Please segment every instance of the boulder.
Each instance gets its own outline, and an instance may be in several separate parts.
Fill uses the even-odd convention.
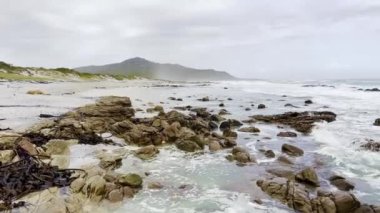
[[[273,115],[256,115],[251,117],[256,121],[260,121],[269,123],[273,123],[287,125],[295,129],[299,132],[304,133],[310,133],[313,126],[315,122],[322,122],[320,121],[333,122],[336,118],[336,114],[332,112],[326,111],[308,111],[304,112],[287,112],[283,114]]]
[[[227,129],[223,131],[223,136],[226,137],[237,138],[238,136],[236,132],[229,129]]]
[[[27,91],[27,94],[32,95],[45,95],[45,93],[43,91],[39,90],[31,90]]]
[[[203,149],[194,141],[192,140],[179,140],[175,143],[177,148],[184,151],[188,152],[192,152]]]
[[[376,119],[373,125],[376,126],[380,126],[380,118]]]
[[[83,187],[86,183],[86,180],[83,178],[78,178],[74,180],[70,185],[70,189],[74,192],[76,193],[81,191]]]
[[[143,183],[142,178],[137,174],[132,173],[128,174],[122,175],[118,178],[117,183],[123,186],[129,186],[134,188],[138,188],[141,187],[142,183]]]
[[[302,156],[304,153],[305,152],[301,149],[295,146],[288,144],[287,145],[286,143],[282,145],[282,152],[283,152],[291,156]]]
[[[266,150],[264,153],[264,155],[268,158],[274,158],[275,156],[275,152],[274,154],[273,150]]]
[[[361,203],[357,200],[355,196],[349,193],[345,192],[337,192],[332,195],[332,199],[336,205],[337,213],[344,213],[353,212],[358,209],[361,205]]]
[[[155,157],[159,152],[159,150],[153,145],[150,145],[143,147],[135,151],[135,156],[143,160],[146,160]]]
[[[121,202],[123,199],[123,190],[121,189],[115,189],[111,191],[108,195],[108,200],[111,202]]]
[[[305,100],[305,102],[304,102],[306,105],[314,103],[313,102],[313,101],[309,99],[310,100]]]
[[[33,155],[38,155],[38,153],[34,144],[30,142],[32,141],[28,138],[23,137],[22,139],[17,142],[19,147],[26,151],[28,154]]]
[[[230,129],[239,127],[243,125],[244,124],[239,121],[234,119],[229,119],[225,121],[223,121],[220,125],[220,127],[219,127],[221,131],[223,131],[227,129]]]
[[[240,132],[255,133],[261,132],[259,131],[261,130],[255,127],[251,126],[252,127],[244,127],[237,130]]]
[[[366,143],[361,145],[360,147],[366,150],[376,152],[380,152],[380,142],[377,142],[372,140],[368,140]]]
[[[16,153],[12,150],[1,150],[0,153],[0,163],[3,164],[10,163],[16,155]]]
[[[0,132],[0,149],[2,150],[9,149],[13,149],[15,143],[20,136],[19,134],[14,133]]]
[[[151,189],[162,189],[164,187],[161,183],[157,182],[149,182],[148,184],[148,188]]]
[[[278,161],[282,163],[291,165],[295,163],[294,162],[284,155],[282,155],[278,157],[277,160]]]
[[[296,180],[301,182],[309,184],[316,187],[319,186],[319,180],[317,175],[314,169],[310,167],[307,167],[301,171],[295,176]]]
[[[258,109],[265,109],[267,107],[263,104],[259,104],[258,107]]]
[[[276,135],[279,137],[297,137],[297,134],[293,132],[287,131],[289,132],[281,132]]]
[[[212,152],[214,152],[222,149],[222,147],[220,143],[216,140],[213,140],[209,142],[208,147],[209,145],[209,150]]]
[[[101,176],[97,175],[91,177],[86,180],[86,184],[83,186],[82,191],[87,197],[94,200],[99,201],[103,198],[106,192],[105,188],[106,184],[106,182]]]
[[[254,156],[250,155],[250,153],[245,149],[241,147],[234,147],[232,150],[232,155],[227,156],[227,159],[231,160],[235,160],[239,163],[245,164],[248,163],[256,163],[256,160]]]
[[[335,186],[340,190],[345,191],[353,190],[354,189],[354,185],[348,181],[343,177],[338,175],[334,175],[329,178],[330,183]]]
[[[122,157],[119,155],[117,155],[109,153],[104,153],[102,157],[101,155],[100,158],[99,167],[103,169],[110,170],[116,169],[120,167],[122,164]]]

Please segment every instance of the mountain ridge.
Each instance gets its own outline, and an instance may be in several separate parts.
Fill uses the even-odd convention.
[[[124,75],[128,77],[143,77],[156,79],[169,80],[183,81],[190,80],[232,80],[237,78],[224,71],[219,71],[212,69],[197,69],[184,66],[179,64],[165,63],[159,63],[150,61],[144,58],[138,57],[127,59],[122,62],[102,65],[93,65],[74,68],[74,70],[81,72],[85,72],[103,74],[111,74]]]

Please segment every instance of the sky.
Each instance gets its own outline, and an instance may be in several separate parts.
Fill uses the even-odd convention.
[[[238,77],[288,80],[297,79],[319,79],[380,78],[380,1],[371,0],[204,0],[34,0],[0,0],[0,60],[21,66],[66,67],[73,67],[114,63],[138,56],[160,63],[175,63],[196,68],[211,68],[227,72]]]

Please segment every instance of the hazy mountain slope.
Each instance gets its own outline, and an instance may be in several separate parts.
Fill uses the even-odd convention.
[[[175,64],[163,64],[152,62],[142,58],[133,58],[124,61],[120,63],[111,64],[99,66],[88,66],[76,68],[74,69],[81,72],[97,73],[108,74],[117,74],[129,76],[138,76],[157,79],[172,80],[230,80],[236,78],[225,72],[217,71],[210,69],[196,69],[190,68]]]

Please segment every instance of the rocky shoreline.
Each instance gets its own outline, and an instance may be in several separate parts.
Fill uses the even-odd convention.
[[[132,197],[141,190],[144,184],[149,188],[160,189],[165,186],[158,182],[144,182],[145,176],[134,173],[119,173],[114,171],[122,165],[122,160],[129,155],[133,155],[143,160],[151,160],[160,154],[160,149],[166,146],[173,146],[182,151],[207,155],[222,150],[229,150],[226,159],[240,166],[258,165],[256,158],[243,147],[239,146],[236,140],[240,132],[256,134],[261,130],[251,124],[268,123],[288,126],[298,131],[298,134],[290,131],[279,132],[277,136],[288,138],[296,137],[300,134],[310,134],[315,122],[333,122],[337,116],[330,111],[318,112],[314,111],[292,112],[275,115],[255,115],[244,121],[223,117],[229,112],[222,110],[218,113],[212,113],[206,108],[184,107],[180,109],[191,113],[185,113],[174,110],[165,112],[163,107],[158,105],[147,110],[158,114],[148,118],[135,118],[136,110],[128,97],[106,96],[98,99],[96,103],[83,106],[57,117],[47,118],[22,133],[16,133],[9,130],[0,132],[0,146],[1,168],[5,168],[27,159],[31,162],[37,162],[44,168],[49,168],[54,176],[63,171],[69,171],[64,182],[60,184],[55,184],[55,178],[35,184],[39,187],[29,191],[13,193],[1,198],[4,209],[27,207],[28,201],[18,201],[26,193],[39,191],[39,196],[44,195],[52,201],[39,207],[41,211],[53,208],[52,212],[80,212],[84,205],[89,202],[99,203],[104,200],[118,202]],[[304,154],[304,150],[290,143],[283,143],[280,150],[282,154],[278,156],[271,150],[261,150],[267,158],[277,158],[272,164],[264,166],[269,174],[256,182],[259,187],[272,198],[281,202],[298,212],[339,212],[380,212],[380,207],[363,204],[349,191],[355,187],[349,181],[339,175],[331,176],[330,182],[337,190],[319,189],[320,181],[315,169],[311,167],[302,168],[294,162]],[[77,170],[69,170],[69,147],[75,144],[83,144],[92,145],[105,144],[117,147],[110,152],[102,152],[98,154],[99,164],[81,168],[72,168]],[[17,180],[4,176],[0,186],[2,190],[17,189]],[[62,198],[57,189],[65,186],[69,188],[68,196]],[[140,147],[132,152],[123,148],[126,144]],[[27,176],[31,173],[26,166],[18,167],[24,171],[23,176]],[[46,192],[48,187],[51,192],[51,187],[55,187],[55,195]],[[119,137],[123,142],[112,140]],[[210,101],[207,97],[199,101]],[[33,202],[33,196],[28,200]],[[43,178],[36,176],[37,180]]]

